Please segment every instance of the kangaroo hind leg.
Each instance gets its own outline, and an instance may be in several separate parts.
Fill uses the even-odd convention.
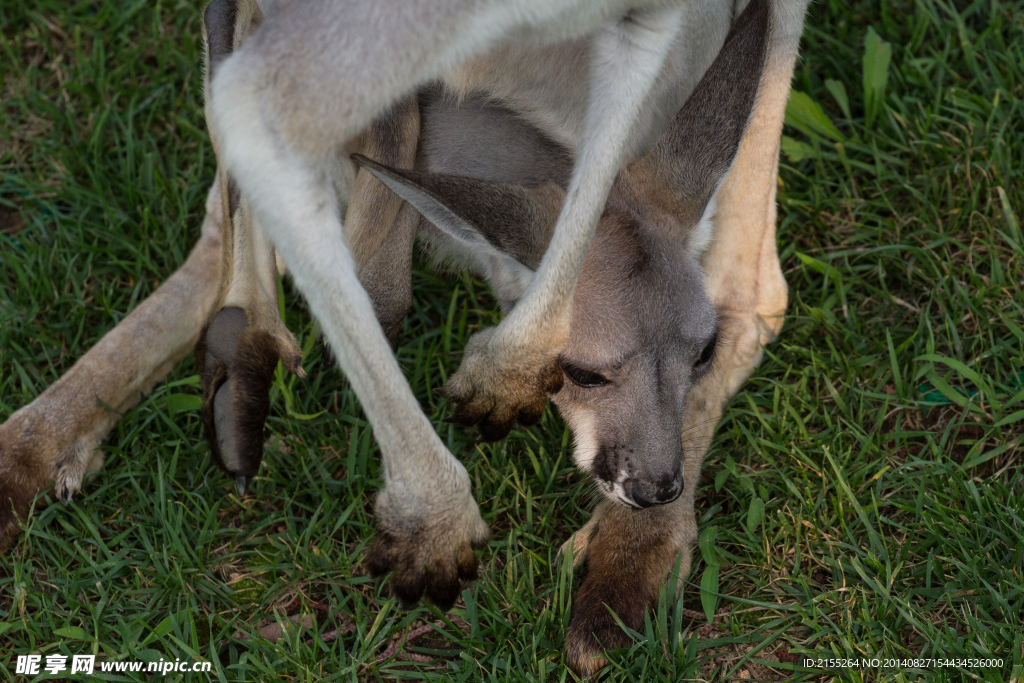
[[[225,220],[219,300],[200,336],[196,349],[204,397],[202,418],[215,463],[235,478],[239,494],[244,494],[262,459],[264,425],[270,409],[269,393],[278,360],[289,370],[303,377],[300,346],[281,319],[278,307],[276,253],[233,177],[221,167],[221,202]],[[205,10],[207,119],[209,120],[209,83],[225,58],[241,46],[263,22],[263,15],[254,0],[214,0]],[[220,151],[216,128],[210,125],[210,134],[219,159]]]
[[[80,490],[85,473],[99,468],[104,460],[98,447],[125,411],[131,408],[191,350],[216,300],[220,275],[221,228],[220,187],[216,181],[210,192],[202,235],[184,264],[150,296],[91,348],[72,368],[31,403],[15,412],[0,427],[0,551],[9,546],[19,532],[18,520],[26,517],[33,497],[54,483],[56,495],[67,502]]]

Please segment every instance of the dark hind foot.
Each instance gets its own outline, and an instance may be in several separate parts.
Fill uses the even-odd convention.
[[[197,359],[201,374],[203,397],[202,418],[214,460],[224,471],[235,478],[239,494],[243,496],[262,459],[265,422],[269,412],[269,394],[278,360],[282,360],[290,370],[304,377],[300,366],[301,354],[293,340],[291,344],[282,344],[278,337],[251,325],[244,310],[236,307],[226,307],[219,311],[201,335],[196,348]]]
[[[661,587],[676,562],[679,552],[683,553],[680,583],[690,569],[690,543],[695,534],[692,506],[684,506],[681,502],[637,511],[606,501],[595,512],[594,519],[578,535],[574,550],[587,565],[586,578],[574,598],[572,615],[565,641],[566,662],[578,674],[589,677],[596,673],[608,663],[604,652],[632,645],[631,637],[617,624],[613,612],[629,630],[642,631],[645,611],[656,606]]]

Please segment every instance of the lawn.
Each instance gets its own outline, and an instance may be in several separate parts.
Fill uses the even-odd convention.
[[[606,680],[1024,681],[1024,2],[996,0],[822,1],[812,5],[787,118],[779,185],[779,241],[791,299],[786,327],[751,381],[729,406],[709,453],[697,503],[702,543],[679,602],[667,591],[632,649],[614,652]],[[0,677],[12,681],[16,654],[96,654],[111,661],[208,658],[214,680],[571,680],[560,651],[578,577],[555,562],[559,545],[586,520],[598,494],[571,464],[568,431],[552,409],[537,426],[490,445],[442,421],[451,409],[432,393],[456,367],[471,331],[497,323],[496,305],[485,286],[467,275],[442,276],[417,268],[415,307],[405,323],[399,357],[414,390],[451,449],[465,464],[493,538],[482,554],[482,576],[447,616],[425,606],[405,613],[363,571],[359,560],[372,531],[372,499],[382,480],[373,439],[355,397],[324,354],[300,297],[284,283],[288,325],[307,349],[307,380],[280,375],[275,384],[264,465],[245,499],[211,463],[196,410],[199,383],[191,357],[120,421],[105,445],[107,463],[68,507],[40,494],[19,543],[0,562]],[[180,264],[197,235],[215,164],[202,115],[200,3],[192,0],[84,2],[1,0],[0,13],[0,421],[38,395]],[[882,665],[808,670],[802,659],[878,659]],[[914,657],[997,659],[998,667],[906,663]],[[311,628],[288,628],[275,644],[257,632],[295,614]],[[103,674],[107,680],[145,680],[145,674]],[[205,674],[175,674],[174,680],[204,680]]]

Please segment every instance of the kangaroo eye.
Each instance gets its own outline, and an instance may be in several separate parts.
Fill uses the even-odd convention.
[[[561,365],[563,371],[573,384],[582,388],[592,388],[607,385],[610,381],[601,374],[580,368],[562,360]]]
[[[700,356],[694,365],[695,368],[700,368],[709,364],[714,356],[718,338],[718,333],[717,330],[702,351]]]

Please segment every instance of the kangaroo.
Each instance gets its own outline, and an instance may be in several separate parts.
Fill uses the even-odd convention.
[[[696,160],[667,146],[681,143],[673,138],[713,136],[716,153],[728,159],[735,152],[756,87],[756,72],[746,88],[738,88],[737,101],[715,98],[715,108],[736,107],[732,125],[701,130],[706,113],[694,107],[680,113],[651,157],[626,166],[613,186],[575,289],[571,334],[558,362],[567,381],[551,396],[575,436],[574,459],[613,500],[637,509],[674,501],[683,491],[683,410],[688,390],[711,370],[718,337],[719,319],[705,289],[699,260],[710,240],[708,220],[701,222],[711,195],[701,186],[695,206],[685,206],[674,179],[689,170]],[[511,111],[477,96],[458,105],[435,91],[421,99],[422,148],[416,172],[393,169],[357,154],[354,159],[424,215],[418,230],[436,257],[475,271],[487,280],[507,315],[528,288],[548,247],[571,170],[571,153],[519,119]],[[700,162],[725,168],[729,165],[710,155]],[[717,185],[719,174],[711,171],[703,182]]]
[[[407,603],[425,596],[443,608],[455,601],[461,579],[476,575],[475,547],[487,539],[463,466],[443,447],[409,391],[388,346],[408,305],[412,235],[420,231],[437,250],[484,273],[508,315],[501,325],[471,338],[462,367],[445,388],[461,419],[491,439],[538,418],[549,393],[574,432],[576,462],[592,475],[607,498],[565,547],[590,569],[577,597],[566,641],[568,663],[583,674],[602,667],[601,650],[624,642],[609,609],[635,628],[680,552],[685,575],[696,530],[693,500],[700,463],[723,405],[760,361],[761,347],[778,333],[787,296],[774,245],[774,194],[780,132],[806,0],[752,0],[746,9],[716,0],[655,3],[486,2],[469,11],[445,1],[421,17],[376,7],[340,9],[329,4],[216,0],[206,9],[208,119],[220,166],[202,239],[182,269],[38,399],[0,425],[0,499],[12,503],[0,519],[8,539],[32,496],[55,480],[59,497],[71,497],[116,417],[96,405],[95,396],[123,411],[154,384],[195,339],[204,389],[204,417],[214,457],[244,488],[260,458],[268,379],[278,359],[301,375],[299,347],[276,315],[272,272],[280,255],[311,305],[366,411],[385,457],[385,487],[377,499],[377,535],[367,559]],[[312,77],[345,70],[348,51],[367,46],[363,20],[394,29],[399,54],[362,53],[354,81],[382,87],[335,95]],[[104,375],[120,346],[149,336],[150,344],[121,374]],[[410,86],[441,76],[447,96],[404,97]],[[46,421],[59,410],[78,418],[56,429]],[[493,135],[505,143],[498,161],[487,162]],[[342,47],[309,51],[332,35]],[[331,98],[351,109],[324,109]],[[166,342],[155,332],[174,328]]]

